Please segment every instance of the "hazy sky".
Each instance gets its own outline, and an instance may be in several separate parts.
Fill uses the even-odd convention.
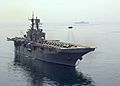
[[[42,18],[42,20],[50,22],[57,21],[61,21],[59,22],[66,21],[79,21],[83,20],[90,21],[101,21],[106,22],[110,21],[116,22],[120,22],[120,0],[0,0],[0,21],[20,21],[24,20],[31,16],[32,11],[34,11],[35,14]]]

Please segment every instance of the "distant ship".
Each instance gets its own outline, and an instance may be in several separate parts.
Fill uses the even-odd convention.
[[[79,22],[75,22],[75,24],[89,24],[89,22],[81,21]]]
[[[68,43],[62,42],[59,40],[49,40],[45,39],[45,32],[44,34],[43,29],[39,28],[41,27],[41,23],[39,18],[38,20],[37,16],[35,19],[33,14],[31,19],[29,19],[31,22],[31,26],[26,33],[27,34],[23,36],[25,37],[20,37],[8,38],[8,41],[14,41],[15,51],[15,55],[25,56],[23,57],[27,58],[31,58],[32,59],[44,61],[58,64],[71,66],[75,66],[75,64],[78,59],[82,60],[82,56],[88,53],[89,52],[96,50],[94,46],[84,46],[84,45]]]

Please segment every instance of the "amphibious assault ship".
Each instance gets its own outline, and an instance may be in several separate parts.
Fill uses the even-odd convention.
[[[82,56],[88,53],[89,52],[94,51],[95,49],[95,47],[91,46],[85,46],[83,45],[70,43],[62,42],[59,40],[46,40],[45,35],[45,34],[41,28],[41,23],[39,18],[38,20],[37,16],[35,19],[33,14],[31,19],[29,19],[31,22],[31,26],[26,33],[27,34],[22,37],[20,37],[8,38],[9,41],[14,41],[15,51],[15,55],[25,56],[23,57],[28,58],[29,58],[33,59],[38,60],[49,62],[59,64],[71,66],[75,66],[75,64],[78,59],[82,60]]]

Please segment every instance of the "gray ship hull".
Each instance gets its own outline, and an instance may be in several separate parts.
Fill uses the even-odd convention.
[[[65,50],[54,50],[50,52],[48,48],[44,48],[44,50],[40,50],[42,49],[40,47],[34,50],[35,49],[31,49],[24,47],[23,45],[21,46],[15,46],[15,54],[18,55],[26,57],[24,58],[29,58],[39,60],[53,63],[65,65],[71,66],[75,66],[76,62],[78,59],[82,60],[82,56],[87,53],[94,50],[94,48],[92,49],[93,48],[83,49],[77,49],[67,50],[69,49]]]

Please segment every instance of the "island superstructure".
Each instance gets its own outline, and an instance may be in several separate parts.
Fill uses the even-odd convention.
[[[47,40],[45,37],[45,31],[44,33],[42,28],[41,30],[41,25],[40,18],[39,20],[36,16],[36,18],[34,18],[34,14],[31,19],[29,19],[31,22],[31,26],[26,33],[27,34],[23,36],[25,37],[20,37],[8,38],[9,41],[14,41],[15,50],[15,54],[17,55],[24,56],[24,58],[33,58],[34,60],[38,60],[54,63],[58,64],[71,66],[75,66],[75,64],[78,59],[82,60],[82,56],[90,52],[95,50],[95,47],[93,46],[85,46],[83,45],[70,43],[62,42],[59,40]]]

